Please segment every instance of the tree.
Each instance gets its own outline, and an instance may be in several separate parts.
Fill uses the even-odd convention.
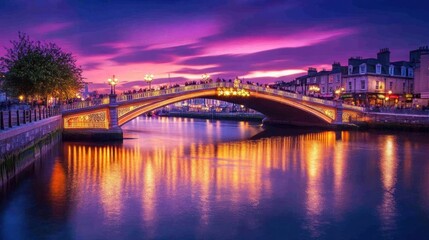
[[[72,54],[63,52],[62,49],[53,43],[42,43],[39,41],[32,41],[27,34],[18,33],[18,41],[11,41],[12,47],[6,48],[7,52],[5,56],[0,58],[0,72],[4,73],[2,84],[2,88],[11,95],[16,97],[22,95],[30,99],[34,99],[47,100],[51,97],[62,99],[73,98],[78,91],[83,87],[82,69],[76,66],[76,61]]]

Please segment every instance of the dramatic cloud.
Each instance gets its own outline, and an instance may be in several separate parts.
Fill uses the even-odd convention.
[[[238,77],[265,82],[281,80],[290,80],[306,71],[308,67],[327,68],[336,60],[344,64],[350,56],[374,57],[379,48],[390,47],[393,60],[407,60],[409,51],[428,44],[429,35],[427,6],[424,1],[403,3],[395,1],[345,1],[335,0],[295,1],[273,0],[201,0],[178,1],[174,0],[152,1],[119,0],[107,1],[100,0],[86,1],[59,0],[41,1],[3,0],[0,6],[1,47],[10,47],[9,41],[17,38],[18,31],[26,32],[35,40],[55,42],[65,50],[73,53],[84,70],[84,76],[92,89],[107,90],[106,79],[114,74],[121,80],[118,89],[139,88],[147,84],[142,80],[145,74],[150,73],[156,75],[153,84],[168,84],[172,82],[200,79],[203,73],[226,79]],[[5,53],[4,48],[0,48],[0,56]]]

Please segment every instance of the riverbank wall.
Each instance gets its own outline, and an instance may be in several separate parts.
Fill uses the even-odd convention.
[[[62,119],[61,115],[58,115],[35,122],[31,123],[15,128],[0,132],[0,187],[21,172],[36,162],[43,153],[47,151],[61,139]]]
[[[423,115],[402,114],[380,113],[366,113],[365,116],[359,119],[352,119],[352,122],[326,128],[319,127],[322,129],[349,130],[366,130],[370,129],[379,130],[417,131],[429,131],[429,115]],[[282,122],[271,121],[265,118],[264,114],[252,113],[217,113],[195,112],[170,112],[168,113],[159,113],[158,116],[173,117],[195,118],[204,119],[228,120],[241,121],[249,121],[262,122],[267,127],[285,128],[296,127],[297,126]],[[306,126],[300,128],[308,128]]]
[[[429,132],[429,115],[404,114],[384,113],[367,113],[364,119],[353,122],[355,124],[362,130],[372,129],[377,130],[387,130],[410,131],[418,131]]]

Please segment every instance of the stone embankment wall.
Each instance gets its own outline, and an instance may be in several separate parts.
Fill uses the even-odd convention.
[[[397,130],[408,130],[429,131],[429,116],[427,115],[400,114],[384,113],[368,113],[364,119],[356,123],[364,129],[367,128]]]
[[[0,187],[2,185],[33,163],[39,157],[42,152],[47,150],[52,143],[60,138],[62,126],[62,120],[61,115],[59,115],[36,122],[31,123],[12,129],[0,132]]]

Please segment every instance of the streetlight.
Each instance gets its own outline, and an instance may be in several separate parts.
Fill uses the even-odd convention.
[[[206,73],[204,73],[203,75],[202,73],[202,78],[204,82],[208,82],[207,81],[210,77],[210,75]]]
[[[115,94],[115,85],[116,85],[118,81],[117,77],[116,79],[114,74],[113,77],[108,79],[108,84],[111,85],[111,94]]]
[[[145,81],[148,82],[149,86],[149,90],[151,90],[151,83],[154,77],[154,75],[152,74],[146,74],[144,78]]]
[[[386,97],[385,98],[386,103],[389,107],[390,105],[389,101],[390,97],[391,93],[392,95],[392,91],[390,90],[388,92],[388,96]]]

